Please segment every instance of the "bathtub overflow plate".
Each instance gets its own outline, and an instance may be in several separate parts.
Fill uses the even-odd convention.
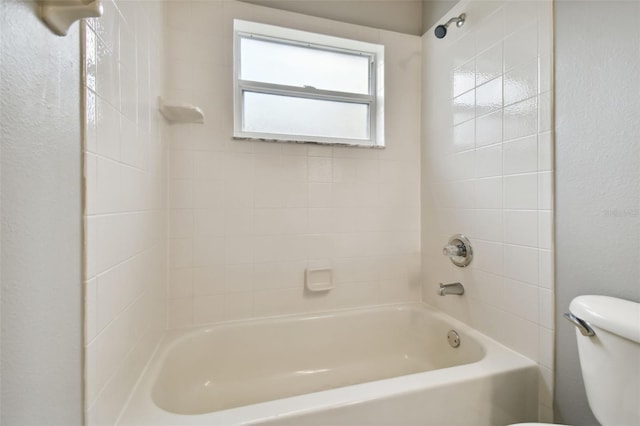
[[[456,348],[460,346],[460,337],[458,333],[454,330],[450,330],[447,334],[447,339],[451,347]]]

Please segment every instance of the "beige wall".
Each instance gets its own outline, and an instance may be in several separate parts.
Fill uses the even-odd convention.
[[[164,123],[157,109],[157,96],[161,94],[163,78],[163,6],[161,2],[107,1],[103,2],[104,14],[101,18],[89,20],[85,28],[84,63],[86,78],[83,82],[86,108],[84,153],[86,182],[85,205],[86,261],[86,316],[85,320],[86,376],[85,408],[89,425],[113,425],[134,384],[154,349],[165,326],[166,258],[166,151],[162,135]]]
[[[433,26],[439,24],[443,24],[454,15],[449,16],[448,12],[460,1],[458,0],[422,0],[422,33],[426,32]]]
[[[416,35],[421,35],[434,25],[443,20],[446,13],[460,0],[321,0],[239,0],[245,2],[329,19],[387,30]]]
[[[417,0],[240,0],[245,2],[308,15],[349,23],[387,30],[416,35],[422,35],[422,0]]]
[[[1,186],[2,246],[1,263],[2,336],[1,343],[1,408],[0,423],[4,425],[82,425],[82,242],[80,98],[79,89],[79,25],[73,25],[69,35],[63,38],[53,35],[37,18],[35,1],[1,1],[0,6],[0,140],[2,145]]]
[[[552,419],[554,304],[552,221],[552,121],[551,62],[552,52],[551,1],[514,2],[469,1],[457,4],[451,12],[454,16],[464,12],[470,17],[463,28],[451,28],[445,39],[437,39],[431,32],[424,34],[422,177],[422,245],[423,293],[425,301],[467,322],[477,329],[538,362],[540,369],[540,417],[544,422]],[[467,269],[455,267],[441,252],[449,237],[460,232],[471,240],[475,258]],[[438,282],[461,282],[466,290],[464,297],[437,297]]]
[[[314,311],[389,302],[419,300],[419,165],[420,41],[418,37],[336,22],[233,1],[213,2],[177,2],[169,4],[167,33],[169,38],[167,92],[169,98],[203,107],[207,124],[170,126],[170,244],[169,327],[179,327],[240,318]],[[385,150],[233,140],[232,59],[231,39],[233,17],[384,44],[386,48],[386,146]],[[327,294],[309,294],[303,290],[305,267],[331,265],[337,286]]]

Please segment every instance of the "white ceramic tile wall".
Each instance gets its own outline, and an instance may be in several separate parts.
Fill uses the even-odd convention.
[[[552,164],[551,102],[552,24],[552,1],[517,1],[507,2],[463,1],[447,15],[468,14],[464,28],[450,28],[446,39],[438,40],[430,30],[423,37],[423,53],[422,229],[423,300],[469,323],[476,328],[538,362],[540,366],[540,419],[551,421],[553,365]],[[456,233],[463,233],[471,239],[475,257],[469,269],[456,268],[440,253],[449,236]],[[436,296],[437,283],[461,281],[467,291],[464,297]]]
[[[104,17],[84,23],[84,76],[86,117],[85,122],[85,197],[86,331],[85,404],[88,425],[113,425],[137,378],[150,356],[165,326],[166,252],[166,150],[161,136],[163,124],[156,110],[156,97],[161,93],[163,77],[162,40],[163,9],[161,3],[104,0]]]
[[[419,37],[362,27],[232,1],[166,2],[167,66],[167,96],[178,101],[193,103],[203,108],[207,120],[205,125],[172,125],[170,129],[169,238],[170,260],[168,322],[171,328],[249,317],[313,311],[380,303],[420,300],[419,182],[420,94],[421,41]],[[240,141],[232,140],[232,23],[233,17],[384,44],[386,48],[386,150],[311,145]],[[304,272],[307,267],[331,266],[334,270],[336,288],[325,294],[310,294],[304,291]]]

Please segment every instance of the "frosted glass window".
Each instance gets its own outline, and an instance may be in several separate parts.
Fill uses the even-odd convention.
[[[255,132],[261,132],[277,135],[299,135],[368,140],[369,136],[368,131],[368,121],[369,109],[368,105],[284,96],[249,92],[244,92],[244,122],[246,131]]]
[[[242,139],[275,140],[374,146],[384,146],[383,112],[384,48],[380,45],[234,19],[234,137]]]
[[[301,87],[308,86],[324,90],[366,94],[370,93],[369,77],[370,63],[370,57],[359,54],[353,54],[263,40],[243,37],[241,41],[241,79],[276,84]]]

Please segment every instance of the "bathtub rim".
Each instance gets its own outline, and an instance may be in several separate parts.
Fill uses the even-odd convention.
[[[279,418],[316,412],[329,408],[349,406],[373,399],[411,393],[421,390],[489,377],[495,374],[524,369],[537,368],[537,364],[532,360],[498,342],[459,320],[424,302],[405,302],[336,309],[337,310],[292,314],[224,321],[206,325],[166,330],[137,380],[115,425],[147,425],[168,426],[178,424],[186,426],[208,424],[247,425]],[[382,310],[420,310],[448,324],[453,328],[471,337],[479,343],[484,353],[481,359],[471,363],[362,383],[252,404],[244,406],[200,414],[178,414],[163,409],[154,402],[152,396],[153,388],[164,361],[171,350],[182,342],[204,332],[211,332],[218,328],[256,323],[267,321],[278,322],[326,317],[342,314]],[[423,381],[425,375],[429,376],[428,384]]]
[[[399,303],[379,304],[306,313],[285,314],[252,318],[246,318],[222,321],[210,324],[183,327],[174,329],[165,330],[150,360],[157,356],[164,358],[171,349],[183,342],[203,333],[213,332],[219,329],[238,326],[249,326],[253,324],[263,324],[267,322],[272,324],[285,323],[292,320],[304,321],[350,314],[351,313],[365,313],[370,311],[387,310],[403,311],[418,310],[426,311],[446,323],[458,322],[451,326],[455,328],[465,328],[464,333],[470,336],[479,343],[484,338],[489,337],[479,332],[476,337],[471,331],[478,331],[428,304],[420,302],[401,302]],[[486,356],[485,348],[481,344],[483,352],[482,357]],[[156,354],[160,349],[162,353]]]

